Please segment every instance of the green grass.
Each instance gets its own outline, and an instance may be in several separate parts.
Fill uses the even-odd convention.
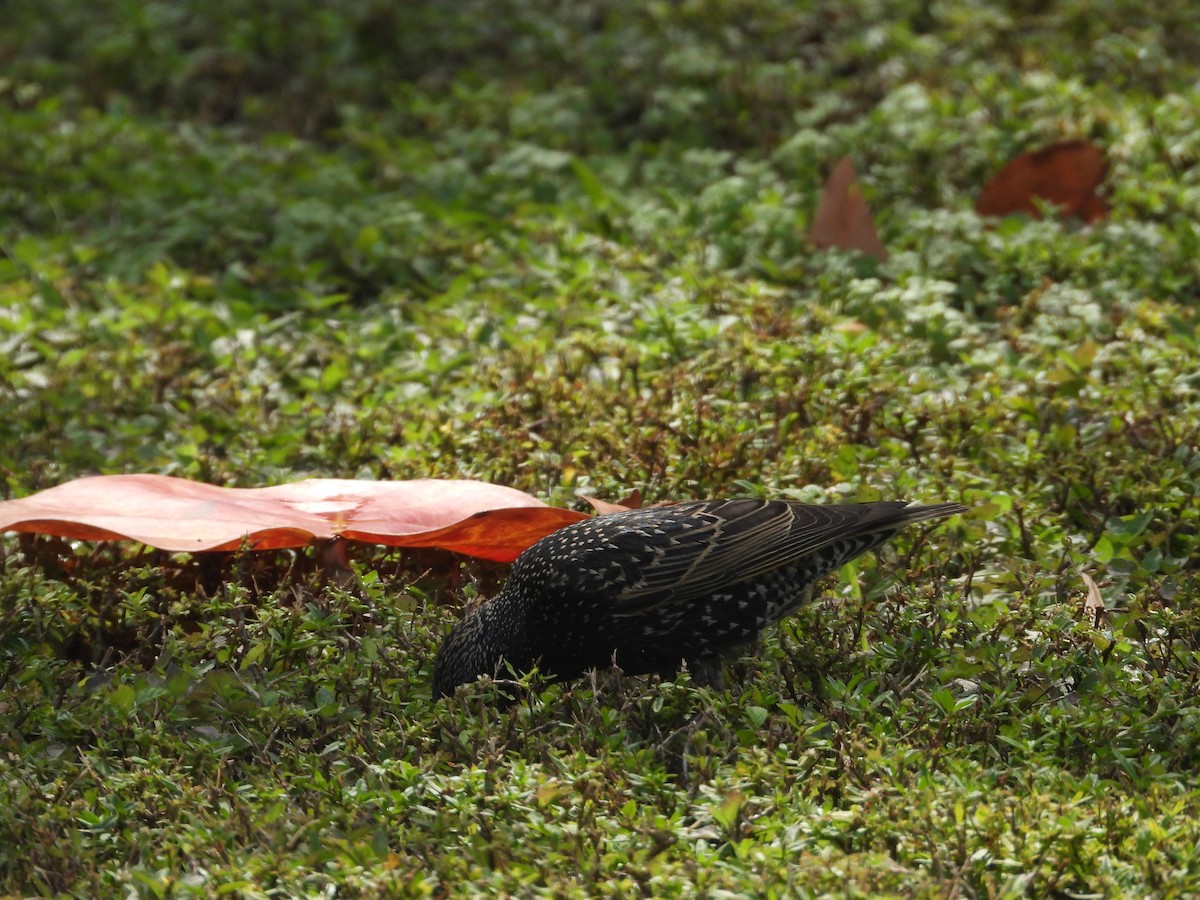
[[[84,896],[301,895],[999,896],[1185,896],[1200,892],[1200,501],[1198,33],[1196,4],[948,2],[571,4],[539,2],[195,4],[15,0],[0,29],[0,495],[11,498],[94,472],[157,472],[246,487],[314,476],[488,478],[581,509],[580,492],[614,499],[638,487],[650,501],[752,493],[825,502],[890,498],[970,503],[971,514],[906,535],[832,579],[825,594],[730,667],[728,690],[606,673],[573,685],[536,684],[525,702],[504,707],[486,684],[436,705],[429,696],[433,652],[464,600],[492,592],[504,572],[435,555],[353,547],[354,591],[326,583],[312,552],[193,557],[43,538],[0,537],[0,893]],[[1109,157],[1106,222],[981,222],[969,209],[987,177],[1016,152],[1065,138],[1093,139]],[[810,248],[805,238],[826,172],[850,153],[892,258],[885,264]],[[1083,571],[1098,581],[1107,615],[1085,612]]]

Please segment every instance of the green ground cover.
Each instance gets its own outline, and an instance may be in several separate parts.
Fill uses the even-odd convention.
[[[507,709],[484,686],[439,704],[429,698],[433,651],[464,600],[490,592],[504,573],[439,557],[355,548],[356,589],[328,585],[305,552],[191,558],[114,545],[0,537],[0,893],[93,896],[455,896],[481,892],[565,896],[1183,896],[1200,892],[1200,382],[1196,310],[1200,297],[1200,10],[1193,2],[716,2],[161,2],[10,0],[0,21],[0,493],[14,498],[85,474],[149,471],[244,487],[318,476],[360,478],[475,477],[511,485],[563,506],[640,489],[650,501],[753,493],[825,502],[890,498],[970,503],[973,513],[908,535],[839,574],[823,596],[730,667],[727,690],[605,673],[584,684],[543,686]],[[985,179],[1016,152],[1066,138],[1090,138],[1109,155],[1105,222],[982,221],[970,209]],[[842,154],[852,156],[891,258],[885,263],[812,249],[805,238],[824,177]],[[1098,582],[1106,614],[1086,612],[1083,571]]]

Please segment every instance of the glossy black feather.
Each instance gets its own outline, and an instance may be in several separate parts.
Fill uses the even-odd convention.
[[[459,684],[502,671],[506,662],[521,672],[535,665],[554,677],[571,678],[614,662],[629,674],[676,670],[683,660],[705,664],[757,636],[762,628],[783,618],[808,599],[813,584],[845,563],[889,539],[908,524],[964,511],[958,503],[914,507],[901,502],[815,506],[786,501],[738,500],[692,502],[594,517],[551,534],[520,555],[501,594],[468,615],[442,644],[435,667],[435,694],[448,694]]]

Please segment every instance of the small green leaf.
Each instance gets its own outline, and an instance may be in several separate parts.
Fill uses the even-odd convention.
[[[267,641],[261,641],[254,643],[245,654],[239,666],[239,670],[243,671],[259,662],[265,654],[267,647]]]
[[[755,728],[760,728],[764,724],[768,717],[768,710],[760,706],[748,706],[745,710],[746,717]]]
[[[136,699],[136,691],[130,684],[122,684],[114,689],[110,695],[109,700],[110,705],[122,716],[128,716],[134,710]]]

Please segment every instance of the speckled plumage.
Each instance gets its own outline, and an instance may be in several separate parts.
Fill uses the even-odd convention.
[[[504,671],[505,662],[524,672],[536,664],[542,672],[565,680],[590,670],[615,664],[628,674],[676,671],[682,661],[706,667],[807,602],[815,583],[850,560],[882,544],[912,522],[955,514],[966,508],[955,503],[912,507],[902,502],[816,506],[787,501],[738,500],[693,502],[598,516],[561,529],[533,545],[518,558],[501,593],[467,615],[441,645],[435,667],[434,694],[451,694],[457,685]]]

